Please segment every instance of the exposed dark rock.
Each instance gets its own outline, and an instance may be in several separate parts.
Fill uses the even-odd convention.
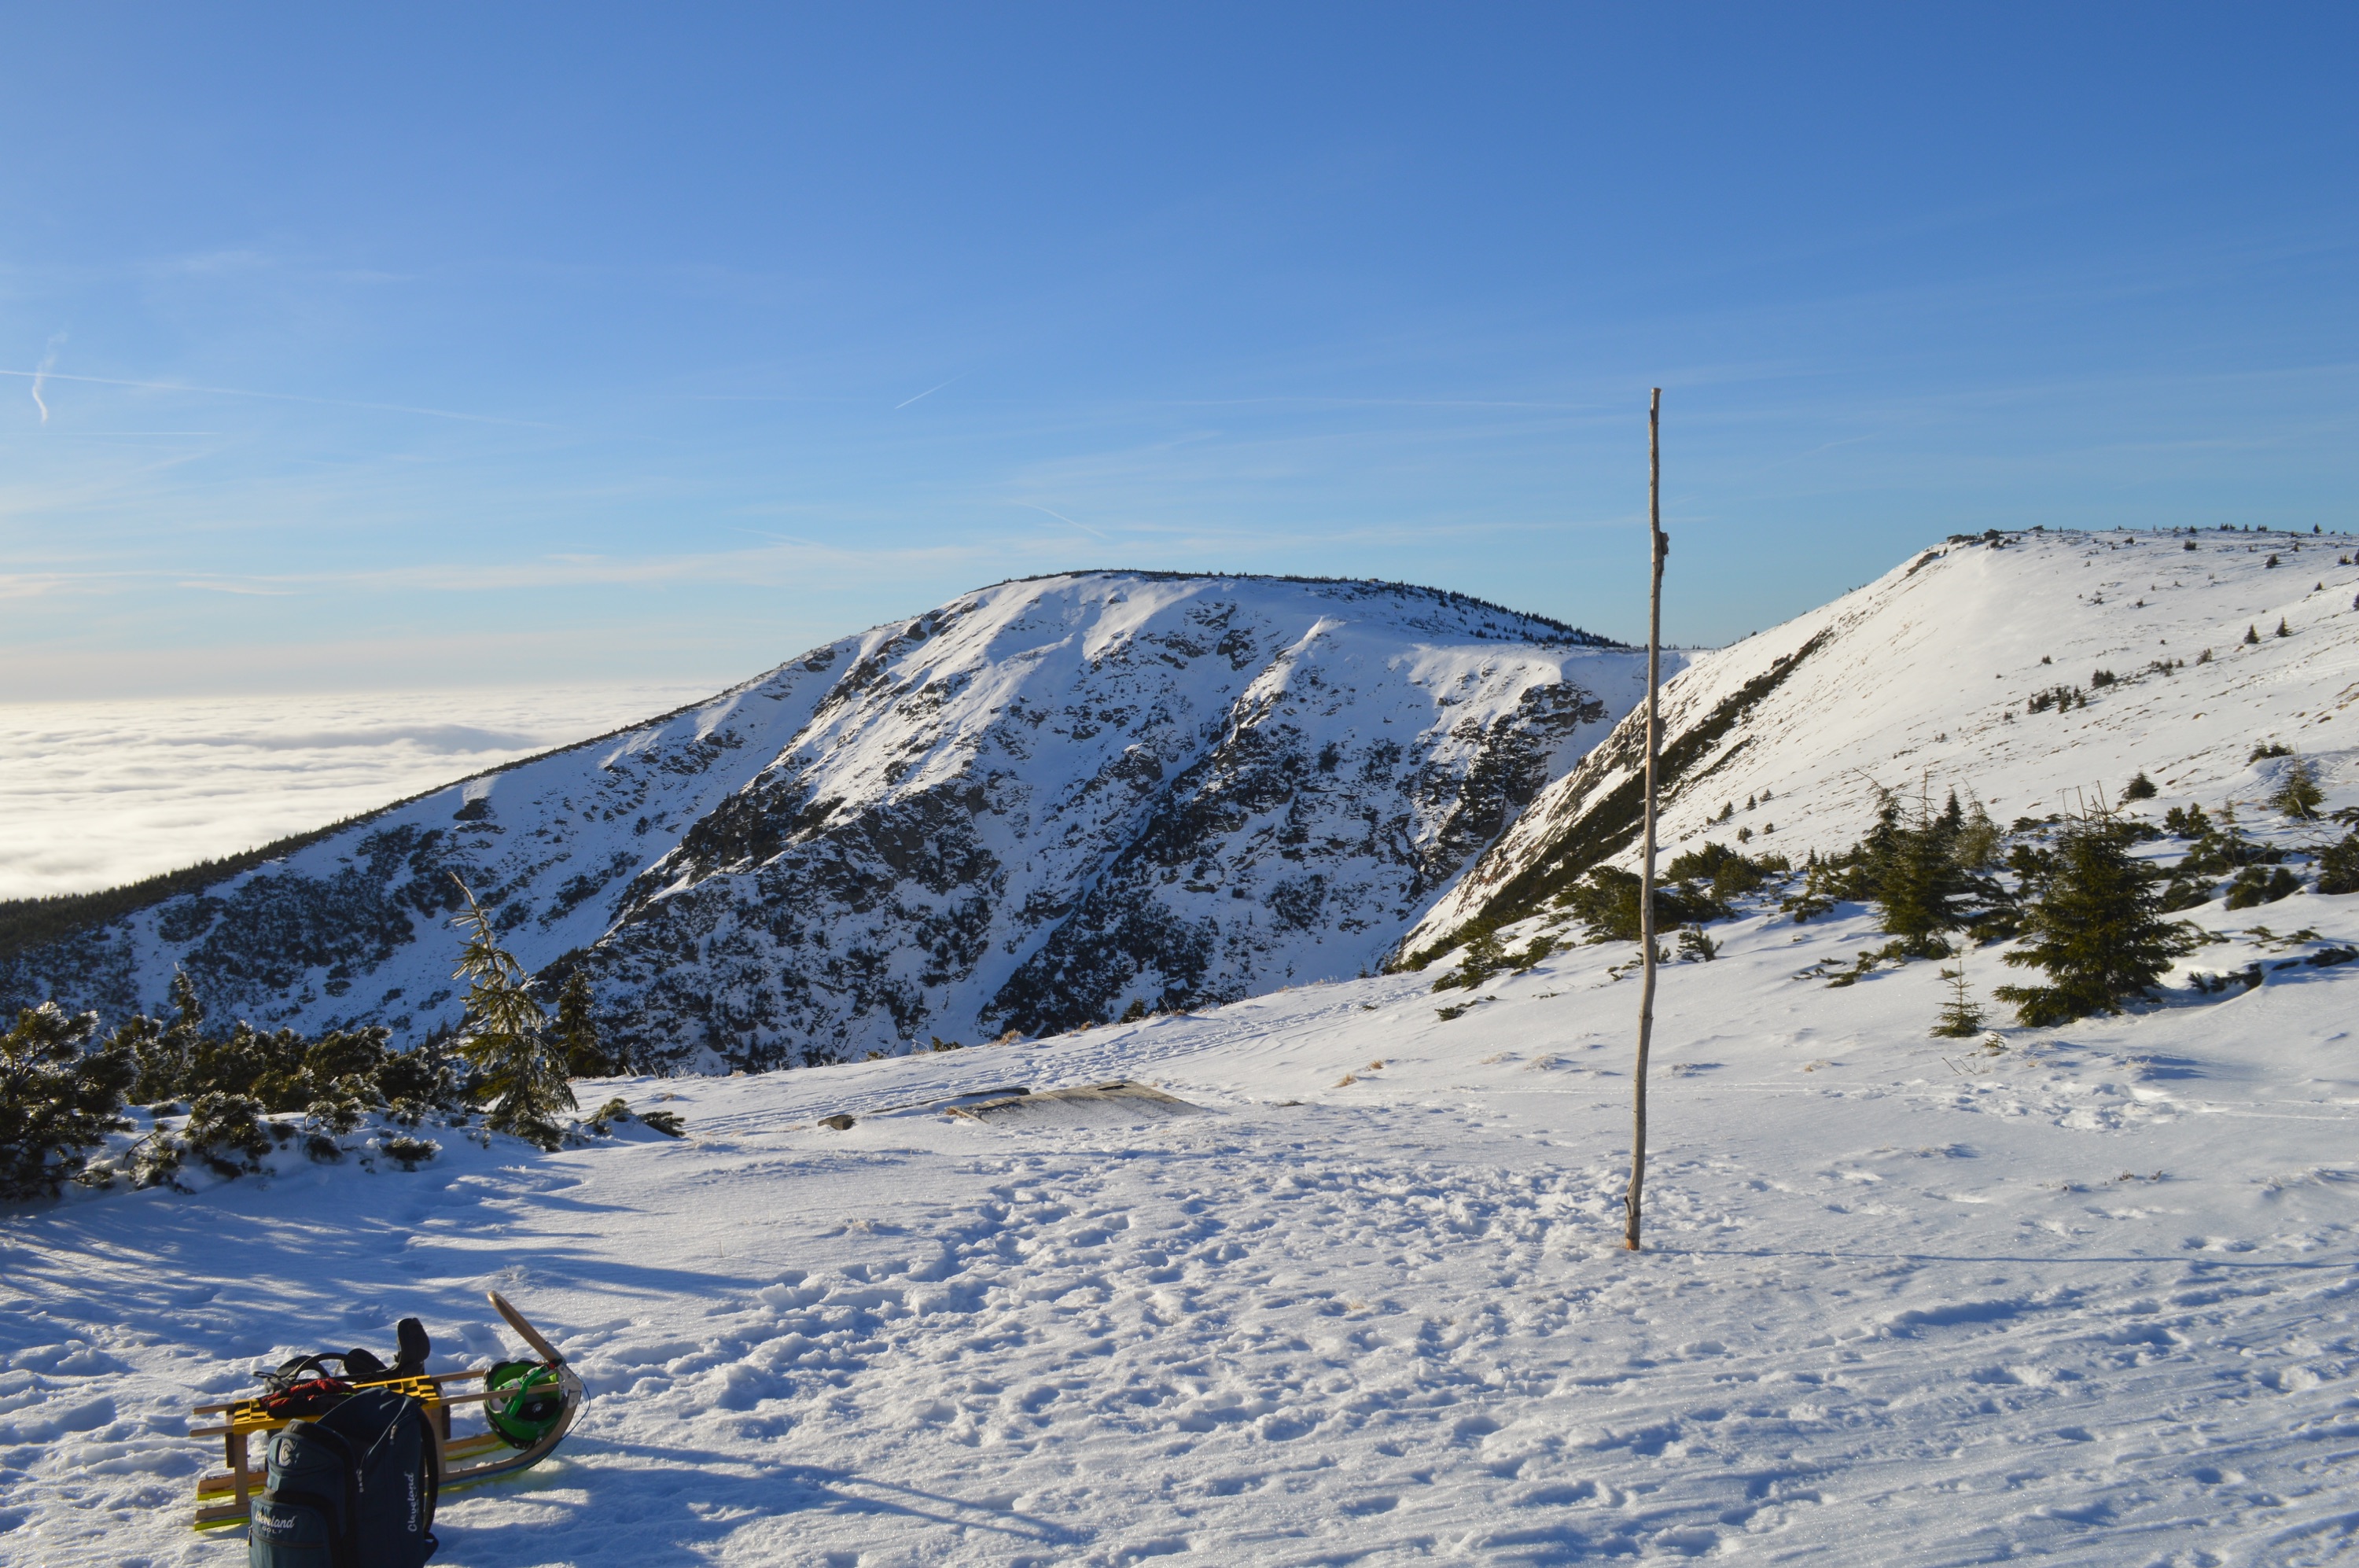
[[[851,1058],[920,1040],[1049,1029],[1358,972],[1381,959],[1410,921],[1629,699],[1634,654],[1564,626],[1431,590],[1356,583],[1103,572],[1000,584],[909,621],[837,642],[696,708],[463,782],[211,877],[164,879],[147,894],[92,897],[81,927],[55,909],[19,922],[30,941],[0,961],[0,1004],[44,999],[114,1014],[158,1005],[177,965],[215,1014],[313,1029],[381,1022],[412,1038],[457,1022],[448,917],[464,877],[514,949],[552,985],[578,968],[592,982],[602,1038],[644,1065],[761,1066]]]

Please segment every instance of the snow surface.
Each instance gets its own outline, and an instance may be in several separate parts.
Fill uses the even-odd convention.
[[[674,1096],[693,1134],[548,1155],[462,1141],[415,1175],[304,1165],[201,1191],[87,1196],[0,1225],[0,1559],[48,1564],[223,1563],[243,1549],[183,1523],[202,1453],[184,1413],[296,1348],[389,1344],[394,1318],[419,1312],[450,1358],[494,1351],[481,1290],[506,1291],[581,1365],[593,1398],[559,1457],[521,1479],[449,1500],[438,1564],[1121,1563],[1168,1552],[1266,1563],[1714,1555],[1862,1564],[1977,1563],[2017,1556],[2095,1563],[2316,1563],[2359,1552],[2359,1349],[2353,965],[2271,969],[2260,988],[2052,1031],[2003,1030],[2003,1051],[1926,1037],[1941,989],[1930,964],[1832,990],[1796,971],[1877,940],[1853,911],[1801,928],[1758,912],[1728,927],[1720,962],[1672,967],[1662,985],[1647,1253],[1618,1247],[1634,982],[1608,975],[1623,950],[1582,947],[1489,985],[1452,1021],[1415,975],[1307,987],[1190,1016],[1014,1045],[753,1076],[614,1084]],[[1216,1114],[1122,1128],[1025,1131],[923,1109],[957,1094],[1125,1077],[1151,1083]],[[2359,898],[2306,895],[2202,923],[2359,939]],[[2219,967],[2321,950],[2241,937],[2192,961]]]
[[[184,1526],[204,1452],[185,1414],[293,1350],[387,1344],[399,1315],[423,1315],[451,1365],[495,1351],[482,1289],[502,1289],[579,1361],[593,1397],[559,1457],[524,1477],[449,1500],[438,1564],[1121,1563],[1180,1553],[1222,1563],[1571,1562],[1614,1556],[1888,1563],[2299,1564],[2359,1558],[2358,963],[2310,964],[2359,942],[2359,897],[2303,892],[2256,909],[2189,912],[2216,934],[2132,1015],[1959,1043],[1927,1035],[1946,987],[1922,962],[1830,990],[1818,972],[1884,940],[1855,907],[1799,927],[1759,901],[1715,929],[1723,957],[1664,973],[1657,1037],[1647,1252],[1619,1247],[1636,992],[1623,947],[1575,947],[1474,989],[1431,993],[1431,972],[1299,987],[1201,1012],[1000,1046],[748,1076],[583,1084],[583,1100],[669,1094],[691,1130],[547,1155],[441,1131],[442,1158],[414,1174],[278,1157],[278,1174],[172,1192],[86,1194],[0,1224],[0,1561],[44,1564],[232,1563],[243,1546]],[[2152,631],[2190,664],[2059,716],[1995,716],[2048,678],[2084,684],[2114,596],[2071,619],[2043,596],[2038,572],[2161,588],[2166,545],[2081,540],[1950,557],[2016,571],[1908,668],[1951,674],[1948,729],[1889,669],[1861,662],[1833,700],[1727,764],[1728,789],[1811,789],[1815,843],[1841,835],[1841,756],[1947,762],[2006,818],[2071,803],[2065,787],[2146,767],[2173,802],[2244,800],[2246,826],[2286,845],[2325,836],[2256,810],[2244,748],[2282,735],[2325,765],[2333,806],[2356,803],[2348,757],[2318,743],[2350,723],[2354,624],[2309,584],[2354,591],[2311,546],[2265,577],[2205,538],[2200,574],[2233,583]],[[1040,1128],[944,1115],[946,1102],[1123,1079],[1152,1084],[1212,1114],[1116,1127]],[[2235,635],[2281,585],[2296,637],[2237,650]],[[2265,983],[2206,995],[2188,982],[2252,963]],[[1986,951],[1967,966],[1984,996],[2004,973]]]

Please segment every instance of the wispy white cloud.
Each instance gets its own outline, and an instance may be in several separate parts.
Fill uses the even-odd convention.
[[[33,400],[39,411],[39,423],[45,427],[49,423],[50,409],[41,395],[44,385],[58,358],[58,351],[65,338],[65,333],[60,332],[51,338],[43,358],[33,373],[29,389]]]
[[[181,580],[171,584],[177,588],[245,596],[278,597],[292,596],[300,591],[297,588],[269,585],[247,582],[233,582],[218,580]]]
[[[242,275],[277,274],[280,279],[316,280],[347,284],[375,285],[414,281],[414,275],[375,268],[325,265],[315,257],[278,254],[253,248],[226,248],[173,256],[133,265],[133,272],[153,278],[234,278]]]
[[[593,586],[803,586],[822,573],[834,582],[899,580],[950,568],[977,569],[1015,557],[1038,558],[1066,548],[1022,531],[960,539],[956,542],[870,549],[844,547],[740,528],[734,530],[772,541],[751,549],[633,555],[567,552],[496,561],[450,560],[335,571],[235,574],[141,569],[70,570],[0,574],[0,596],[83,594],[103,596],[166,589],[256,596],[396,590],[460,593]]]
[[[249,248],[225,248],[172,256],[154,264],[154,271],[197,275],[218,275],[261,270],[277,267],[277,259],[266,252]]]

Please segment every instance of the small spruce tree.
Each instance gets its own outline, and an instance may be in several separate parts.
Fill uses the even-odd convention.
[[[2268,799],[2270,804],[2287,815],[2303,821],[2316,820],[2325,796],[2306,759],[2295,756],[2289,763],[2285,777]]]
[[[2002,958],[2010,966],[2041,968],[2047,974],[2047,985],[1999,986],[1993,994],[2016,1007],[2022,1023],[2031,1027],[2049,1027],[2098,1012],[2110,1012],[2152,986],[2183,949],[2181,932],[2162,915],[2155,875],[2129,854],[2129,833],[2101,814],[2085,820],[2060,836],[2040,895],[2026,913],[2027,943]]]
[[[2256,626],[2248,624],[2247,631],[2242,640],[2247,646],[2257,645],[2260,641]]]
[[[1951,984],[1951,994],[1941,1007],[1939,1018],[1931,1032],[1936,1037],[1962,1039],[1974,1037],[1985,1028],[1984,1011],[1973,999],[1965,980],[1962,954],[1954,967],[1940,971],[1940,976]]]
[[[1958,867],[1966,872],[1979,872],[1995,863],[2004,845],[2005,834],[1991,819],[1984,805],[1975,798],[1965,814],[1952,844],[1952,858]]]
[[[560,996],[551,1040],[563,1056],[570,1077],[603,1077],[617,1071],[620,1065],[603,1048],[594,1017],[594,999],[585,973],[577,966],[569,974]]]
[[[1897,799],[1887,794],[1880,809],[1878,823],[1863,844],[1866,858],[1864,879],[1880,912],[1882,929],[1901,940],[1904,952],[1914,957],[1945,957],[1950,950],[1940,935],[1962,924],[1957,903],[1973,891],[1973,881],[1956,853],[1967,823],[1955,790],[1951,791],[1945,810],[1937,814],[1921,800],[1912,821],[1902,821]]]
[[[2359,892],[2359,830],[2355,830],[2321,852],[2318,890],[2323,894],[2341,894]]]
[[[564,1051],[548,1036],[546,1016],[529,994],[529,978],[520,963],[500,946],[489,915],[454,873],[466,907],[453,920],[467,936],[454,977],[470,983],[458,1052],[475,1069],[481,1089],[489,1100],[485,1123],[495,1131],[514,1134],[549,1150],[557,1148],[563,1136],[554,1117],[578,1105],[569,1085]]]
[[[2281,617],[2279,624],[2274,635],[2279,638],[2289,637],[2291,634],[2286,619]]]
[[[2140,769],[2124,789],[2123,798],[2125,802],[2156,798],[2158,792],[2158,786]]]

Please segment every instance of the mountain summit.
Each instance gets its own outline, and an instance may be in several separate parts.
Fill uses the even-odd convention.
[[[907,1042],[1069,1029],[1138,1007],[1169,1010],[1373,968],[1466,865],[1642,696],[1643,655],[1574,628],[1435,590],[1358,582],[1098,572],[1003,583],[812,651],[705,703],[406,801],[221,878],[87,926],[0,960],[0,1002],[55,999],[114,1015],[158,1006],[177,966],[215,1012],[306,1029],[383,1022],[408,1040],[459,1021],[447,920],[461,876],[494,911],[505,942],[546,978],[587,970],[608,1032],[644,1065],[761,1067],[898,1050]]]

